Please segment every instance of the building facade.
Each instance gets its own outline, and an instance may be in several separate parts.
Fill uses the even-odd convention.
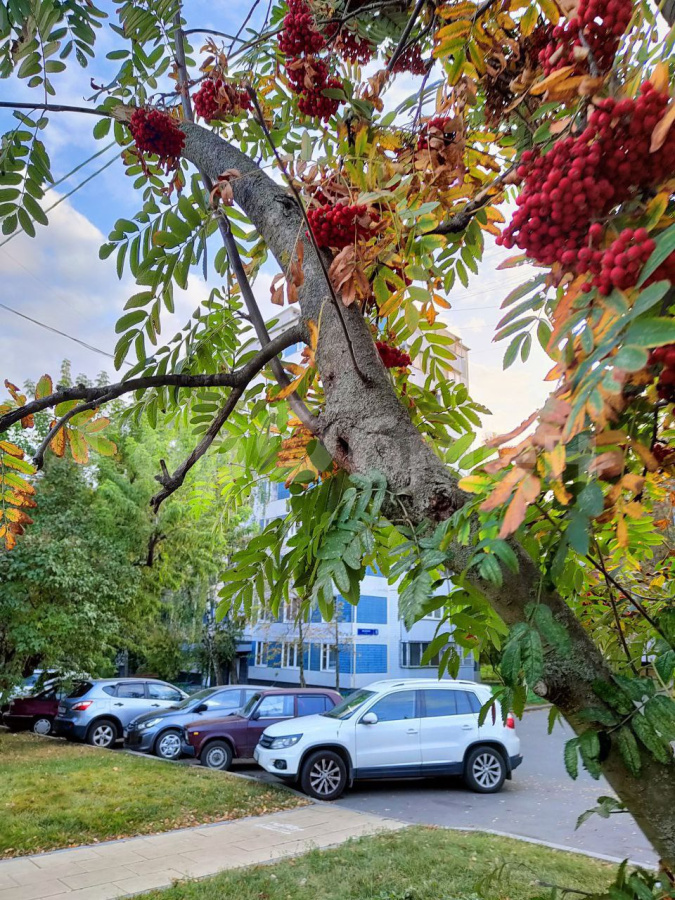
[[[307,685],[334,687],[348,691],[382,678],[438,677],[438,659],[433,659],[425,666],[421,665],[422,656],[436,633],[440,611],[406,628],[399,615],[398,592],[379,571],[369,568],[361,585],[361,597],[357,607],[337,595],[335,621],[323,622],[318,608],[312,611],[308,621],[298,622],[297,610],[290,606],[280,611],[278,617],[263,615],[247,626],[243,639],[248,652],[246,672],[249,682],[285,686],[297,685],[303,675]],[[261,531],[270,520],[286,516],[289,491],[281,484],[268,482],[254,511]],[[458,337],[454,337],[453,351],[457,357],[451,377],[468,385],[468,350]],[[475,676],[473,656],[457,649],[462,657],[458,678],[472,680]],[[283,310],[277,328],[288,327],[296,313],[292,307]],[[284,357],[290,361],[299,362],[303,344],[289,348]]]

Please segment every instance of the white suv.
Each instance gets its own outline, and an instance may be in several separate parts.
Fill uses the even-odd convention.
[[[264,731],[254,752],[255,759],[267,771],[285,779],[298,780],[303,791],[316,799],[335,800],[357,779],[416,777],[443,775],[462,775],[470,789],[483,793],[496,793],[522,760],[513,716],[509,714],[504,725],[498,703],[493,706],[480,728],[478,722],[480,708],[492,696],[489,687],[467,681],[433,681],[429,679],[379,681],[356,691],[329,712],[275,724]]]

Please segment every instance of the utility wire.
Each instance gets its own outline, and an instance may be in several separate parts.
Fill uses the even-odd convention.
[[[114,355],[69,334],[53,327],[41,321],[31,317],[1,302],[0,307],[1,308],[53,333],[68,339],[84,347],[89,350],[100,354],[112,359],[114,359]]]

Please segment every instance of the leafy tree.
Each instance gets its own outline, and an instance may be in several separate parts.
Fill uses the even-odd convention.
[[[500,649],[504,707],[522,708],[527,686],[552,701],[577,732],[565,755],[571,775],[581,762],[596,778],[602,771],[671,869],[675,866],[675,703],[672,698],[675,634],[670,554],[656,553],[664,541],[656,510],[667,498],[675,455],[671,445],[675,373],[673,301],[675,132],[668,86],[672,75],[675,7],[667,0],[656,13],[647,0],[418,1],[298,0],[252,8],[233,38],[184,20],[179,0],[120,4],[111,59],[119,68],[88,106],[98,139],[112,134],[144,205],[134,218],[117,220],[101,253],[128,268],[139,286],[118,324],[117,364],[135,354],[134,367],[117,386],[56,390],[39,383],[34,402],[18,396],[0,414],[0,429],[56,405],[52,442],[82,456],[92,437],[88,411],[133,391],[136,413],[154,422],[163,410],[196,433],[196,448],[173,472],[162,468],[155,508],[181,485],[188,470],[213,444],[235,453],[240,471],[223,486],[222,504],[240,503],[259,478],[276,472],[293,486],[289,519],[271,523],[228,563],[223,606],[283,603],[292,588],[330,616],[336,590],[356,604],[365,565],[376,557],[386,575],[402,579],[402,608],[409,621],[440,605],[446,613],[429,653],[442,653],[441,669],[456,666],[455,645]],[[551,357],[552,399],[507,436],[471,450],[481,411],[451,379],[453,350],[438,319],[456,280],[466,285],[490,237],[521,251],[504,265],[535,263],[540,271],[505,298],[497,339],[510,339],[504,365],[527,359],[536,339]],[[51,95],[72,52],[83,67],[96,52],[95,37],[105,15],[94,5],[57,4],[50,0],[15,0],[3,5],[1,73]],[[39,98],[12,106],[17,124],[4,140],[1,211],[6,234],[46,223],[40,197],[52,177],[43,133],[62,106]],[[184,288],[193,267],[207,272],[214,289],[182,331],[162,346],[159,339],[162,309],[172,310],[174,285]],[[299,304],[299,325],[269,334],[249,284],[272,257],[278,267],[271,300]],[[279,355],[299,339],[306,343],[303,365],[284,365]],[[6,501],[12,526],[23,516],[20,495]],[[392,83],[408,96],[394,109],[388,98]],[[5,446],[5,483],[17,456]],[[436,595],[449,571],[455,587],[444,596]],[[204,33],[204,48],[195,53],[192,35]],[[422,383],[409,377],[411,363],[423,373]],[[269,368],[271,387],[256,377]],[[373,58],[372,76],[358,64]]]

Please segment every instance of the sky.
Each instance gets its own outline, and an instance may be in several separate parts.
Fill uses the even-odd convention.
[[[112,379],[116,378],[111,356],[116,342],[114,326],[127,298],[136,291],[129,275],[118,281],[113,258],[101,262],[97,252],[118,217],[130,217],[140,208],[141,200],[125,176],[116,150],[112,147],[47,194],[47,205],[60,201],[49,214],[50,224],[32,239],[23,234],[0,239],[0,377],[18,384],[37,380],[44,372],[57,376],[62,359],[70,359],[74,375],[81,373],[93,378],[104,369]],[[551,364],[534,341],[531,359],[503,371],[502,358],[508,342],[493,343],[494,328],[503,314],[499,308],[506,294],[530,275],[526,267],[497,272],[498,263],[509,254],[488,241],[486,254],[477,275],[471,273],[468,288],[454,286],[448,299],[453,307],[444,315],[450,328],[469,346],[469,386],[472,397],[493,412],[484,424],[484,433],[501,433],[511,429],[545,401],[551,387],[542,381]],[[93,139],[91,131],[95,119],[78,114],[53,114],[45,138],[57,181],[107,144]],[[83,105],[91,92],[89,78],[101,83],[114,72],[114,65],[104,60],[104,53],[115,45],[104,27],[96,62],[85,71],[75,66],[55,78],[58,102]],[[190,26],[236,31],[249,3],[191,0],[187,6]],[[164,335],[170,336],[185,322],[199,301],[206,298],[212,285],[193,272],[186,292],[177,292],[175,315],[162,321]],[[276,269],[264,270],[254,288],[265,313],[272,314],[268,289]],[[22,84],[4,83],[3,96],[19,100],[34,97]],[[66,194],[105,165],[104,169],[68,198]],[[0,130],[6,131],[12,120],[4,111],[0,118]],[[406,87],[402,85],[389,100],[394,105],[402,96]],[[55,333],[20,316],[27,316],[65,334]]]

